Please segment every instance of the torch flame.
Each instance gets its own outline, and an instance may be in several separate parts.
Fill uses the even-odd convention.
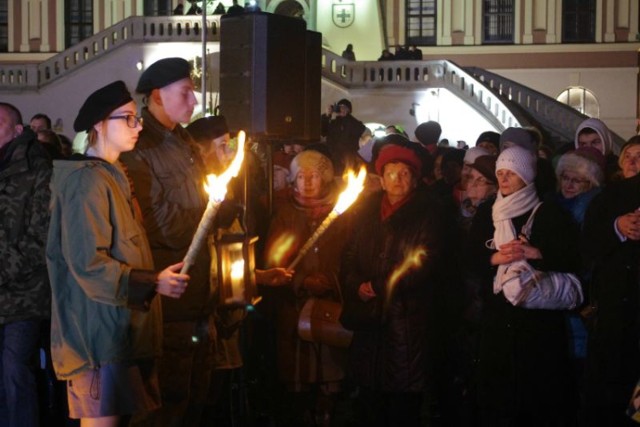
[[[389,277],[387,284],[387,305],[390,301],[390,299],[394,289],[403,276],[412,270],[421,267],[427,256],[427,250],[422,247],[418,247],[409,252],[400,265],[397,266]]]
[[[362,166],[357,176],[356,176],[352,170],[348,170],[348,180],[346,189],[339,195],[337,203],[333,209],[337,214],[341,214],[349,208],[355,201],[364,188],[364,182],[367,174],[365,166]]]
[[[238,145],[235,157],[227,169],[220,175],[210,174],[206,176],[207,181],[204,185],[205,189],[209,196],[210,200],[214,200],[216,202],[222,202],[226,195],[228,182],[233,178],[237,176],[244,160],[244,156],[245,134],[243,130],[238,133]]]

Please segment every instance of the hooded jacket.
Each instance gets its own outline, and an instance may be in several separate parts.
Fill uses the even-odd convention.
[[[49,222],[48,207],[50,197],[49,184],[51,173],[51,164],[46,153],[31,130],[26,129],[23,133],[7,145],[4,158],[0,162],[0,325],[23,320],[49,317],[50,292],[44,253],[47,231]]]
[[[608,128],[605,123],[598,119],[594,118],[589,118],[581,123],[576,130],[574,141],[575,148],[579,148],[578,137],[580,133],[583,129],[588,128],[593,129],[599,136],[603,143],[604,151],[602,154],[606,156],[607,155],[612,152],[613,143],[613,139],[611,134]]]
[[[161,312],[160,299],[155,297],[155,273],[149,272],[153,265],[150,249],[143,228],[135,216],[128,179],[119,163],[111,164],[102,160],[77,155],[76,160],[55,161],[51,186],[52,192],[51,215],[46,254],[52,289],[51,347],[55,371],[59,379],[68,379],[83,371],[96,368],[110,363],[158,356],[161,346]]]

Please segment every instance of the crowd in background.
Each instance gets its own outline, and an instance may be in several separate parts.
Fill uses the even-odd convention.
[[[73,130],[87,132],[87,146],[74,154],[44,114],[35,115],[27,126],[15,106],[0,102],[0,308],[0,371],[0,426],[70,425],[79,418],[84,426],[152,425],[395,426],[629,426],[640,402],[633,390],[639,378],[640,138],[632,137],[616,156],[610,131],[602,121],[588,118],[576,130],[574,140],[551,147],[543,128],[508,128],[502,132],[480,131],[474,146],[447,147],[438,122],[422,122],[410,137],[397,125],[388,126],[384,136],[376,136],[352,115],[354,105],[344,98],[322,113],[322,141],[287,141],[271,147],[249,140],[241,175],[231,182],[204,248],[184,272],[182,261],[208,201],[202,185],[207,174],[224,172],[235,156],[239,142],[221,115],[191,120],[196,101],[187,61],[167,57],[144,70],[135,89],[145,100],[140,110],[124,83],[118,81],[93,91],[79,110]],[[260,236],[255,273],[262,301],[254,306],[230,306],[221,299],[215,244],[236,233]],[[335,220],[293,267],[298,251],[333,212],[347,171],[366,168],[365,187],[355,204]]]

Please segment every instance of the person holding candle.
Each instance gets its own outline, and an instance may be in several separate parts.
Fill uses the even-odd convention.
[[[340,390],[345,371],[347,353],[346,349],[303,340],[298,335],[297,328],[300,311],[309,298],[327,299],[340,302],[342,293],[337,279],[342,250],[349,238],[349,224],[348,215],[339,216],[297,264],[290,286],[270,288],[266,303],[273,302],[276,328],[278,377],[288,394],[281,400],[287,407],[281,414],[280,425],[309,425],[328,426],[331,420],[333,403],[336,395]],[[299,251],[333,209],[339,193],[334,176],[334,168],[330,159],[317,150],[306,150],[295,156],[290,167],[290,177],[292,185],[287,200],[277,207],[268,233],[265,255],[267,266],[288,266],[296,257]],[[316,424],[310,424],[315,418]]]
[[[67,380],[70,417],[81,419],[81,426],[117,426],[132,414],[153,411],[159,407],[160,399],[155,362],[160,355],[162,335],[161,324],[162,320],[160,294],[170,298],[179,298],[187,287],[188,275],[179,273],[182,263],[174,264],[159,272],[154,271],[150,248],[135,207],[128,178],[118,159],[120,154],[134,148],[143,125],[136,113],[136,105],[123,81],[116,81],[92,93],[83,104],[74,123],[74,130],[88,132],[88,145],[85,154],[75,154],[68,160],[55,161],[52,182],[51,218],[46,251],[47,263],[52,289],[51,345],[54,368],[58,378]]]
[[[146,105],[141,112],[145,125],[135,149],[122,155],[122,162],[127,166],[142,213],[144,227],[148,236],[155,265],[174,264],[184,259],[207,205],[208,197],[204,188],[206,169],[198,150],[188,132],[180,124],[190,122],[196,104],[190,64],[182,58],[164,58],[150,65],[141,75],[135,91],[142,94]],[[159,373],[163,404],[162,408],[154,414],[155,422],[161,425],[199,425],[213,364],[212,359],[216,333],[212,314],[214,307],[213,295],[214,285],[210,280],[210,255],[208,250],[200,250],[193,265],[189,267],[190,285],[181,299],[163,298],[163,352],[159,367]]]
[[[384,190],[358,202],[354,233],[343,257],[342,274],[345,291],[345,306],[340,320],[345,327],[354,331],[350,352],[349,369],[350,375],[359,392],[354,404],[358,424],[363,426],[420,425],[420,414],[425,392],[436,387],[435,359],[441,352],[442,346],[438,333],[445,330],[450,322],[439,315],[446,304],[439,294],[440,283],[447,283],[449,293],[453,291],[454,281],[443,281],[445,270],[453,272],[450,262],[456,258],[446,244],[454,240],[454,215],[445,215],[445,204],[422,183],[424,148],[397,135],[388,135],[374,150],[373,162]],[[442,372],[444,364],[437,367]]]

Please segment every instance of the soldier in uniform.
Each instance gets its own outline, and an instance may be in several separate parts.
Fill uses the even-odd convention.
[[[48,208],[50,197],[49,183],[52,169],[48,155],[31,130],[23,128],[21,114],[12,104],[0,103],[0,353],[0,420],[8,421],[7,426],[29,427],[39,425],[34,361],[37,360],[39,334],[42,321],[49,318],[50,310],[50,293],[44,251],[49,221]]]

